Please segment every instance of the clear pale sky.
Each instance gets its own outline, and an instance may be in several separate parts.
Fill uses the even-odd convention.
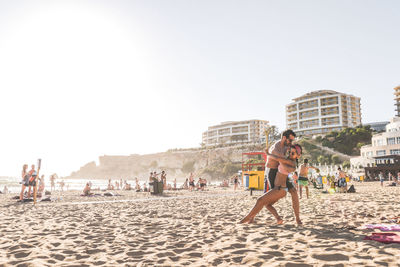
[[[209,126],[228,120],[261,119],[267,120],[281,129],[285,129],[285,106],[293,98],[314,90],[329,89],[352,94],[361,97],[363,123],[388,120],[394,115],[393,88],[400,84],[400,1],[369,0],[299,1],[250,1],[187,0],[131,1],[4,1],[0,2],[0,106],[1,118],[0,153],[0,175],[19,176],[23,163],[33,164],[39,157],[43,159],[43,173],[47,175],[53,172],[66,175],[102,155],[121,155],[153,153],[173,148],[196,147],[201,141],[201,134]]]

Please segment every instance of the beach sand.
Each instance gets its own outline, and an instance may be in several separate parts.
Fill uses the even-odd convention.
[[[256,218],[256,223],[242,225],[237,222],[247,214],[261,192],[256,192],[251,197],[248,191],[234,191],[230,189],[212,188],[205,192],[167,191],[164,197],[151,196],[147,193],[120,191],[121,197],[80,197],[77,191],[62,193],[62,200],[38,203],[35,207],[32,203],[19,204],[9,198],[17,194],[0,195],[0,266],[215,266],[400,266],[400,244],[384,244],[374,241],[363,240],[365,235],[380,231],[361,229],[364,224],[383,223],[390,218],[400,216],[400,187],[380,187],[378,182],[361,184],[355,183],[357,194],[322,194],[321,190],[311,189],[311,199],[301,199],[301,214],[304,226],[297,228],[292,211],[290,194],[275,205],[279,213],[284,216],[285,224],[277,226],[272,216],[264,208]]]

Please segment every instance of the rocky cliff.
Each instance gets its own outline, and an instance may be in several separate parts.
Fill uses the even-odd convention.
[[[209,178],[215,179],[226,178],[220,176],[228,176],[237,171],[240,167],[243,152],[256,151],[261,151],[263,147],[249,146],[242,146],[206,149],[195,149],[171,151],[161,153],[142,155],[117,156],[105,155],[99,157],[99,166],[94,162],[90,162],[83,166],[77,171],[72,173],[68,178],[103,179],[111,178],[114,179],[130,179],[137,177],[140,179],[147,179],[151,171],[161,172],[161,170],[165,170],[168,175],[168,179],[172,179],[176,178],[181,181],[188,177],[189,172],[192,171],[199,175]]]

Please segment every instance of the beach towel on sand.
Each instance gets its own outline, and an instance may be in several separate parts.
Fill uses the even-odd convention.
[[[377,241],[383,243],[400,243],[400,235],[399,235],[395,233],[372,233],[372,235],[368,236],[365,237],[364,240],[372,240]]]
[[[392,224],[394,225],[384,224],[368,224],[364,226],[368,229],[378,229],[382,231],[399,231],[400,233],[400,225]]]

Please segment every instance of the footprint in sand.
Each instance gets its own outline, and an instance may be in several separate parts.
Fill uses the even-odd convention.
[[[328,261],[348,261],[349,259],[349,257],[345,255],[338,253],[334,253],[336,254],[316,254],[312,255],[312,257],[319,260]]]
[[[17,251],[13,253],[14,257],[20,259],[20,258],[24,258],[30,255],[31,253],[32,252],[21,250],[23,251]]]

